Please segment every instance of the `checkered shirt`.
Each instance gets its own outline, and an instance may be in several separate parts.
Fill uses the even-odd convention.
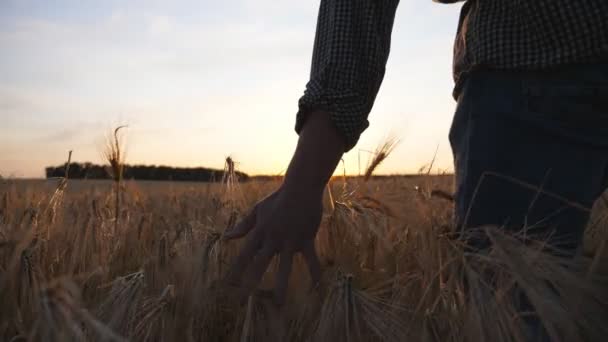
[[[608,0],[469,0],[463,5],[454,46],[454,97],[457,98],[461,86],[469,72],[478,69],[518,70],[547,70],[561,65],[603,62],[608,60]],[[369,125],[367,118],[371,110],[384,76],[386,63],[389,55],[392,27],[399,0],[321,0],[318,16],[310,78],[305,91],[299,102],[299,109],[296,120],[296,132],[302,129],[308,113],[315,110],[323,110],[329,114],[333,123],[346,142],[346,151],[350,150],[357,142],[361,134]],[[459,0],[435,0],[444,3],[459,2]]]

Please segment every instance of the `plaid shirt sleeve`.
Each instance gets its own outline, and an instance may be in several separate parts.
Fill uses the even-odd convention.
[[[309,113],[316,110],[323,110],[329,114],[333,123],[346,142],[346,152],[355,146],[361,134],[369,125],[367,118],[372,108],[384,76],[386,63],[389,55],[392,29],[398,0],[321,0],[317,23],[310,77],[303,96],[299,99],[299,109],[296,119],[296,132],[300,132]]]

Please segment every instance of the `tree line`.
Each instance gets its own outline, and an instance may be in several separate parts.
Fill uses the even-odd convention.
[[[166,166],[146,165],[124,165],[123,179],[144,180],[173,181],[187,181],[210,182],[221,181],[224,177],[224,170],[200,167],[192,168],[179,168]],[[108,166],[102,165],[98,165],[88,162],[83,163],[70,163],[68,169],[68,178],[73,179],[112,179]],[[66,164],[58,166],[51,166],[45,168],[47,178],[65,177],[66,173]],[[247,174],[237,171],[235,173],[239,181],[246,181],[250,178]]]

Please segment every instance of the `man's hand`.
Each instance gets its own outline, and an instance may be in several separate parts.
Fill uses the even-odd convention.
[[[344,151],[345,143],[334,127],[328,113],[317,111],[309,114],[300,136],[296,150],[288,168],[281,188],[257,204],[249,215],[233,229],[225,233],[225,239],[239,238],[247,235],[247,239],[228,275],[228,280],[244,289],[245,295],[249,295],[256,288],[273,257],[278,254],[280,258],[279,269],[276,280],[274,296],[276,303],[281,305],[284,301],[294,253],[302,253],[310,270],[313,286],[317,285],[321,273],[319,261],[315,251],[314,241],[322,216],[322,197],[325,186],[335,169]]]
[[[279,254],[279,266],[275,281],[274,298],[276,304],[280,305],[284,302],[294,254],[300,252],[303,256],[309,269],[313,286],[319,282],[321,274],[320,265],[315,249],[314,240],[322,217],[322,204],[320,196],[289,196],[289,189],[280,189],[258,203],[247,217],[231,230],[224,234],[224,239],[235,239],[247,235],[247,239],[228,275],[228,281],[235,284],[241,284],[246,294],[251,293],[260,281],[275,254]]]

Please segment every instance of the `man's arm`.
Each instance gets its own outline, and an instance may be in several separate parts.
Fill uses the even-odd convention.
[[[321,273],[319,261],[314,246],[314,240],[322,217],[322,196],[324,188],[336,167],[344,151],[344,141],[332,124],[326,112],[312,112],[302,129],[295,152],[289,165],[284,181],[279,190],[257,204],[249,215],[230,231],[224,234],[224,239],[235,239],[247,235],[247,239],[231,268],[227,277],[229,282],[241,286],[243,296],[249,295],[255,288],[265,272],[268,265],[275,254],[280,254],[280,264],[275,286],[275,303],[280,304],[284,302],[293,256],[297,252],[301,252],[309,268],[313,285],[319,282]]]
[[[298,196],[302,194],[313,196],[321,196],[325,186],[337,166],[345,149],[345,142],[336,129],[330,119],[327,112],[317,111],[310,114],[305,125],[301,130],[297,146],[286,173],[282,188],[290,196]]]
[[[345,141],[345,151],[350,150],[357,142],[361,134],[369,125],[367,120],[384,77],[386,65],[390,52],[391,36],[398,0],[323,0],[319,10],[310,77],[304,93],[299,102],[299,110],[296,120],[296,131],[300,132],[310,113],[321,110],[329,115],[333,124]]]
[[[275,301],[280,304],[284,301],[294,253],[301,253],[308,265],[314,285],[319,281],[321,272],[314,242],[322,216],[322,196],[324,188],[335,169],[343,153],[352,148],[368,125],[367,118],[383,79],[390,48],[391,32],[398,0],[321,0],[310,79],[304,95],[300,100],[295,129],[300,135],[297,146],[280,189],[258,203],[249,214],[232,230],[225,233],[226,240],[248,236],[228,275],[229,282],[241,286],[244,295],[249,295],[257,286],[273,257],[279,255],[279,267],[275,285]]]

